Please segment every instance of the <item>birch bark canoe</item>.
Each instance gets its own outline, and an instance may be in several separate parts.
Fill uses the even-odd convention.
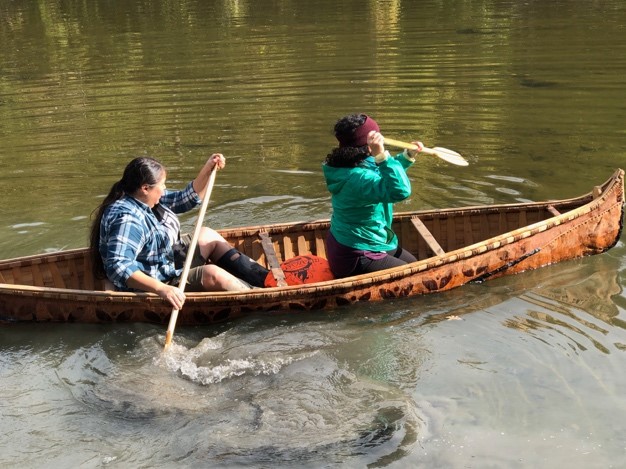
[[[375,273],[304,285],[286,286],[239,292],[188,293],[186,302],[178,317],[178,325],[202,325],[231,320],[258,312],[277,312],[332,309],[352,304],[441,292],[467,284],[518,273],[567,260],[601,253],[613,247],[619,240],[624,221],[624,170],[618,169],[606,182],[577,198],[539,202],[478,206],[398,213],[394,216],[394,228],[402,245],[418,258],[417,262]],[[0,261],[0,322],[83,322],[87,323],[140,322],[167,324],[172,310],[170,305],[154,294],[109,291],[103,281],[94,279],[87,248]],[[325,240],[330,220],[262,225],[220,230],[221,234],[237,248],[268,267],[270,258],[281,262],[294,256],[309,254],[325,257]],[[266,253],[269,243],[274,249]]]

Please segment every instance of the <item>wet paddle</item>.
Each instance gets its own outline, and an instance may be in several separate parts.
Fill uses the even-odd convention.
[[[440,147],[430,148],[424,147],[421,152],[430,155],[435,156],[450,163],[461,166],[468,166],[468,162],[458,153],[448,149]],[[383,142],[387,145],[411,150],[417,150],[417,146],[414,144],[392,139],[385,137]]]
[[[206,186],[205,196],[204,196],[191,242],[189,246],[179,284],[179,288],[184,292],[191,265],[205,214],[216,177],[217,169],[213,168]],[[177,308],[173,308],[171,314],[165,339],[164,351],[168,349],[172,339],[176,323],[179,310]]]

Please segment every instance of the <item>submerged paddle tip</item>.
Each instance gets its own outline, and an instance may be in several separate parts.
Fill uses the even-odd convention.
[[[168,349],[172,341],[173,333],[173,331],[168,329],[166,332],[165,342],[164,343],[163,352],[166,352]]]

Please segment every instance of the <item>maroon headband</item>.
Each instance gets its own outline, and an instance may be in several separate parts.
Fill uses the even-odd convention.
[[[337,137],[341,147],[359,147],[367,145],[367,137],[370,131],[380,131],[379,126],[373,118],[366,116],[366,120],[362,125],[355,129],[351,135],[343,135]]]

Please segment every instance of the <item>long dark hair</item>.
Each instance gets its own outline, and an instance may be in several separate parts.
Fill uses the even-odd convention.
[[[344,146],[340,146],[333,149],[326,157],[325,162],[328,166],[335,167],[356,167],[370,154],[368,145],[366,145],[361,147]],[[339,119],[334,126],[334,134],[339,140],[343,136],[353,135],[357,128],[363,125],[368,117],[364,114],[351,114]]]
[[[129,162],[124,171],[122,178],[112,186],[107,196],[92,214],[93,221],[91,226],[90,239],[90,254],[92,261],[94,276],[101,279],[106,278],[103,262],[99,251],[100,237],[100,227],[103,215],[107,207],[127,194],[133,194],[144,185],[152,185],[157,184],[166,171],[163,165],[154,158],[146,157],[138,157]]]

